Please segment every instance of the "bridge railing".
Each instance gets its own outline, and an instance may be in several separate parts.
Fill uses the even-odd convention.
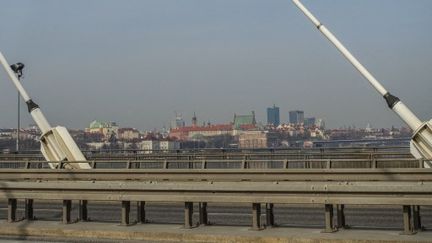
[[[215,203],[245,203],[251,205],[252,219],[252,228],[256,230],[263,229],[261,221],[261,206],[265,205],[267,219],[265,225],[269,227],[274,225],[274,213],[273,208],[279,204],[324,205],[325,225],[324,232],[333,232],[340,228],[346,228],[344,209],[345,205],[389,205],[400,206],[402,210],[405,234],[410,234],[421,229],[420,207],[432,205],[432,181],[424,181],[420,183],[416,181],[353,181],[349,182],[335,181],[307,181],[307,177],[300,181],[187,181],[135,181],[131,180],[119,181],[70,180],[66,181],[39,180],[35,181],[0,181],[0,199],[7,199],[8,205],[8,222],[16,222],[17,200],[25,200],[25,219],[34,220],[33,207],[34,200],[57,200],[62,201],[63,216],[61,221],[66,224],[72,223],[71,216],[72,200],[78,201],[80,212],[79,220],[87,221],[87,205],[89,201],[108,201],[121,203],[121,225],[130,225],[130,214],[131,202],[137,202],[137,222],[145,223],[145,202],[184,203],[184,228],[190,228],[195,225],[192,219],[194,202],[199,204],[200,220],[199,224],[204,225],[208,224],[207,205]],[[334,207],[337,213],[337,223],[334,225]],[[75,176],[69,172],[69,176]]]
[[[190,169],[289,169],[308,168],[312,169],[317,168],[335,169],[352,168],[424,168],[425,163],[431,163],[430,160],[407,158],[377,158],[374,156],[370,156],[366,159],[352,159],[348,158],[338,159],[332,159],[328,158],[322,159],[309,158],[305,159],[250,159],[247,157],[240,159],[188,159],[184,160],[164,158],[141,160],[115,160],[111,159],[107,160],[96,160],[86,161],[93,168],[120,169]],[[49,163],[53,163],[58,164],[58,168],[67,168],[67,164],[80,163],[84,161],[74,161],[70,162],[60,161],[22,160],[7,160],[5,161],[0,161],[0,169],[5,168],[30,168],[34,169],[39,168],[49,168]]]

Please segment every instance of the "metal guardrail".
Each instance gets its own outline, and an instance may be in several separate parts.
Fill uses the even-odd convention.
[[[252,205],[252,229],[262,229],[263,225],[260,221],[261,207],[265,203],[266,226],[274,225],[274,204],[324,204],[325,224],[324,232],[333,232],[338,228],[345,227],[344,206],[353,204],[372,205],[399,205],[403,208],[404,234],[410,234],[421,229],[420,206],[432,205],[432,170],[423,168],[425,163],[429,161],[414,159],[404,152],[397,151],[385,152],[358,151],[352,154],[346,153],[285,153],[280,155],[275,153],[244,153],[220,154],[182,154],[142,155],[145,157],[130,157],[124,156],[94,159],[89,162],[93,169],[87,170],[69,170],[67,164],[81,162],[53,162],[58,164],[58,169],[47,169],[50,162],[19,158],[15,160],[6,159],[0,162],[0,199],[8,199],[8,222],[16,221],[17,200],[25,200],[25,219],[33,219],[33,200],[63,200],[63,223],[71,223],[71,208],[72,200],[79,200],[80,220],[87,220],[87,201],[119,201],[122,206],[122,225],[129,225],[131,201],[137,201],[137,222],[145,223],[145,202],[184,202],[185,228],[193,227],[192,215],[194,202],[199,204],[199,224],[208,224],[207,203],[248,203]],[[337,225],[333,224],[333,207],[337,208]]]
[[[240,182],[244,181],[259,182],[265,181],[269,182],[298,181],[341,181],[345,182],[362,181],[392,181],[396,182],[403,181],[432,181],[432,170],[428,169],[412,169],[393,168],[389,169],[292,169],[288,170],[274,169],[268,169],[264,170],[258,169],[232,169],[228,170],[224,169],[172,169],[168,170],[164,169],[98,169],[88,170],[82,169],[78,170],[58,169],[0,169],[0,181],[21,181],[25,180],[40,181],[56,180],[67,181],[131,181],[129,180],[146,182],[151,181],[206,181],[210,182],[223,181]]]
[[[301,159],[213,159],[192,159],[188,160],[160,158],[161,159],[135,160],[95,160],[87,161],[93,169],[97,168],[126,169],[221,169],[276,169],[321,168],[333,169],[336,168],[424,168],[425,163],[431,163],[432,161],[419,159],[405,158],[386,158],[378,159],[374,157],[369,157],[366,159],[317,159],[313,158]],[[50,168],[48,164],[51,163],[58,164],[57,168],[65,168],[68,164],[79,163],[83,163],[83,161],[69,162],[60,161],[60,162],[53,161],[25,160],[7,160],[5,161],[0,161],[0,170],[6,168],[28,169],[45,168]]]
[[[91,151],[83,151],[88,159],[106,159],[111,158],[120,159],[118,158],[133,159],[160,158],[160,157],[176,159],[201,158],[205,158],[209,159],[216,158],[237,158],[245,156],[252,158],[278,158],[285,157],[298,159],[307,156],[318,158],[317,156],[323,156],[327,158],[364,158],[364,156],[369,156],[382,157],[395,155],[401,157],[412,157],[409,152],[409,148],[405,147],[385,147],[367,148],[332,148],[310,149],[287,148],[281,149],[204,149],[172,150],[168,151],[152,150],[125,150]],[[11,153],[0,153],[0,160],[25,158],[28,159],[43,159],[42,155],[37,151],[25,151],[19,154]]]
[[[80,220],[87,220],[87,201],[117,201],[122,203],[122,224],[127,226],[130,222],[129,216],[131,200],[137,202],[138,212],[137,221],[145,223],[145,202],[184,202],[185,228],[193,227],[192,215],[193,209],[193,203],[199,203],[200,219],[200,224],[208,224],[207,203],[248,203],[252,205],[252,229],[262,229],[261,218],[261,204],[266,204],[267,226],[274,226],[273,204],[320,204],[325,206],[325,232],[333,232],[337,229],[333,223],[333,206],[337,206],[337,227],[345,227],[344,205],[401,205],[403,210],[404,232],[410,234],[417,230],[421,229],[420,206],[432,205],[432,181],[417,182],[409,181],[371,181],[357,182],[327,181],[316,182],[304,181],[287,181],[259,182],[255,181],[231,182],[225,181],[221,182],[153,181],[142,182],[130,181],[54,181],[22,182],[0,181],[0,198],[8,199],[8,222],[16,221],[17,199],[26,199],[26,219],[33,219],[33,200],[63,200],[63,223],[71,223],[71,206],[72,200],[80,200]]]
[[[82,149],[82,153],[104,154],[113,154],[144,153],[142,152],[151,153],[212,153],[251,152],[255,153],[268,152],[281,152],[304,151],[311,152],[315,151],[326,152],[333,152],[337,151],[342,152],[353,152],[366,151],[370,152],[387,151],[398,151],[405,150],[409,151],[409,146],[370,146],[366,147],[362,146],[351,146],[347,147],[324,147],[320,148],[316,147],[312,148],[292,147],[284,148],[185,148],[181,149],[161,150],[154,150],[132,149],[108,149],[88,150]],[[21,150],[19,154],[40,154],[40,150]],[[3,154],[12,154],[17,153],[13,151],[11,152],[6,152],[0,151],[0,155]],[[406,138],[408,142],[412,138]]]

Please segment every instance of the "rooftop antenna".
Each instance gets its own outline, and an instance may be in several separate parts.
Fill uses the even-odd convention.
[[[10,66],[1,52],[0,53],[0,62],[17,89],[21,96],[24,100],[33,119],[41,131],[42,134],[40,138],[41,146],[41,151],[45,159],[50,162],[49,164],[51,168],[58,168],[59,163],[54,163],[61,161],[78,161],[83,163],[72,163],[65,166],[66,168],[87,169],[91,168],[86,161],[86,159],[77,145],[65,127],[59,126],[52,128],[43,114],[40,108],[30,97],[25,90],[15,74],[14,69],[17,67]]]
[[[411,152],[415,158],[421,159],[432,160],[432,124],[432,120],[423,122],[414,114],[411,111],[399,98],[389,93],[375,78],[345,47],[299,0],[293,0],[294,4],[306,15],[322,34],[335,46],[352,65],[356,68],[385,99],[390,109],[391,109],[414,131],[410,142]],[[432,165],[432,161],[428,161],[423,165],[427,168],[431,168]]]

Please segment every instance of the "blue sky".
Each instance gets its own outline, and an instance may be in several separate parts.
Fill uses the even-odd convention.
[[[403,125],[398,117],[388,110],[383,100],[322,35],[312,25],[289,0],[228,0],[206,1],[199,0],[87,1],[24,0],[8,1],[0,0],[0,49],[11,64],[20,61],[26,63],[24,84],[30,94],[41,107],[51,124],[61,124],[71,128],[84,128],[94,119],[118,121],[121,126],[150,129],[168,126],[176,111],[182,113],[188,122],[195,111],[199,120],[220,123],[230,121],[234,113],[241,114],[255,110],[259,121],[265,121],[265,108],[274,104],[281,108],[281,121],[287,120],[289,110],[303,109],[306,116],[323,117],[331,128],[346,125],[386,127]],[[303,3],[345,44],[388,90],[398,96],[423,120],[432,118],[431,95],[432,33],[429,26],[432,21],[432,1],[424,0],[411,1],[405,0],[338,0],[316,1],[308,0]],[[0,77],[0,127],[14,127],[16,123],[16,96],[14,87],[1,69]],[[31,123],[31,117],[24,112],[23,124]]]

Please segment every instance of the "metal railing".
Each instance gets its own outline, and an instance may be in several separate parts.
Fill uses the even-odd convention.
[[[48,162],[21,158],[14,160],[7,159],[0,162],[0,199],[8,199],[8,222],[16,221],[17,200],[25,200],[25,218],[33,220],[33,200],[61,200],[63,204],[63,223],[71,223],[71,210],[72,200],[79,201],[80,220],[87,220],[87,201],[112,201],[121,203],[122,210],[121,224],[130,225],[130,212],[131,202],[137,202],[137,222],[145,223],[145,202],[183,202],[185,216],[184,225],[187,229],[193,226],[192,216],[194,203],[199,203],[200,225],[208,225],[207,203],[247,203],[252,205],[252,229],[262,229],[261,217],[261,206],[265,204],[267,226],[274,226],[274,213],[273,209],[275,204],[319,204],[324,206],[325,224],[324,232],[332,232],[345,226],[344,205],[400,205],[403,211],[404,233],[409,234],[421,229],[420,208],[424,206],[432,206],[432,170],[423,168],[424,164],[432,161],[414,159],[403,151],[383,151],[346,153],[338,153],[333,151],[328,158],[326,153],[283,153],[281,159],[272,153],[232,153],[219,159],[220,154],[152,155],[145,157],[128,157],[95,159],[88,161],[93,169],[86,170],[68,169],[68,164],[81,162],[67,162],[57,161],[57,169],[49,169]],[[333,223],[333,210],[335,206],[337,214],[337,224]]]
[[[200,218],[200,224],[204,225],[208,223],[207,203],[247,203],[252,205],[252,229],[262,229],[263,225],[260,221],[262,203],[266,205],[267,226],[274,225],[273,209],[275,204],[324,204],[325,226],[324,232],[333,232],[339,228],[345,227],[344,205],[399,205],[403,210],[404,233],[409,234],[421,229],[420,206],[432,206],[432,181],[369,181],[306,181],[211,181],[151,181],[141,182],[129,180],[125,181],[0,181],[0,199],[8,199],[8,222],[16,221],[17,200],[25,200],[25,217],[30,220],[34,219],[33,210],[33,200],[63,200],[63,215],[62,222],[66,224],[71,223],[71,210],[72,200],[79,200],[80,220],[87,220],[87,201],[109,201],[121,203],[122,207],[121,224],[130,225],[129,217],[131,201],[137,202],[139,208],[137,221],[145,224],[145,202],[183,202],[185,217],[184,224],[185,228],[191,228],[194,224],[192,220],[193,204],[199,202]],[[337,207],[337,226],[333,222],[333,207]]]
[[[109,159],[111,160],[96,160],[86,161],[93,169],[97,168],[110,169],[292,169],[307,168],[311,169],[318,168],[334,169],[339,168],[399,168],[424,168],[425,163],[432,163],[432,161],[428,160],[399,157],[391,158],[378,158],[375,156],[369,156],[365,159],[350,158],[336,159],[327,158],[323,159],[310,158],[302,159],[249,159],[247,156],[240,159],[194,159],[189,158],[185,160],[164,158],[140,160],[125,159],[119,160]],[[50,168],[48,164],[51,163],[57,164],[57,168],[67,168],[67,164],[83,163],[83,161],[68,162],[62,161],[20,160],[6,160],[0,162],[0,170],[7,168],[24,169]]]

